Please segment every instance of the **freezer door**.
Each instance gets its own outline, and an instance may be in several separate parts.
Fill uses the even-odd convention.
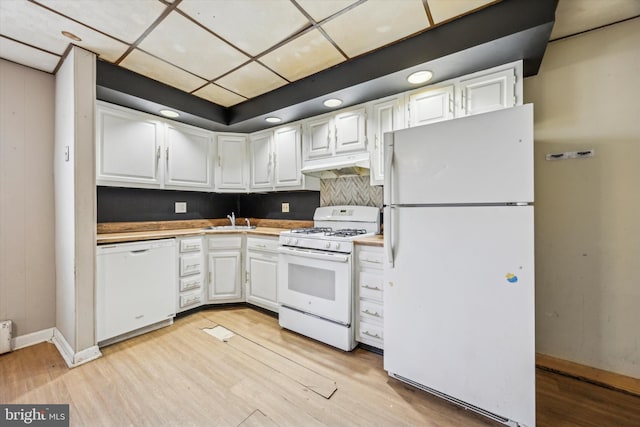
[[[384,368],[391,374],[398,375],[482,409],[529,426],[535,426],[534,274],[534,252],[533,207],[480,206],[475,207],[393,207],[391,218],[394,235],[395,265],[385,268],[384,292],[385,334]]]
[[[386,204],[443,204],[533,202],[533,104],[521,106],[397,131],[385,138],[385,160],[387,164],[385,188]]]

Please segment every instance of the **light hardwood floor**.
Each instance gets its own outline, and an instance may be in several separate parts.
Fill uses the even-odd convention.
[[[74,369],[68,369],[53,344],[44,343],[0,356],[0,403],[69,403],[72,426],[282,426],[476,426],[499,425],[390,378],[383,369],[382,356],[360,349],[346,353],[279,328],[276,319],[253,309],[242,307],[203,311],[177,320],[174,325],[102,349],[104,357]],[[538,369],[537,374],[537,426],[640,426],[640,397],[618,392]],[[303,366],[317,374],[335,381],[337,390],[328,400],[293,379],[291,373],[281,371],[287,363]],[[241,348],[221,342],[201,330],[219,324],[252,341]],[[264,359],[270,350],[279,358],[279,365]],[[250,354],[251,345],[259,346],[260,351]]]

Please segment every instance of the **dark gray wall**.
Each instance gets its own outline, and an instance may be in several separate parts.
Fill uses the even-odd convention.
[[[320,205],[320,193],[313,191],[301,191],[253,194],[226,194],[184,191],[126,188],[97,186],[97,222],[155,221],[222,218],[234,211],[237,217],[246,217],[274,219],[312,220],[314,209]],[[187,202],[187,213],[177,215],[174,211],[176,202]],[[284,202],[290,203],[290,213],[282,213],[280,205]]]

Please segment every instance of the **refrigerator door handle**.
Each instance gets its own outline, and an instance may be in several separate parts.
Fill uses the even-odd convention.
[[[383,146],[384,166],[384,189],[383,193],[384,201],[384,205],[390,205],[393,200],[391,196],[392,190],[392,184],[391,180],[392,176],[393,152],[394,142],[394,137],[393,133],[385,133],[384,136]]]
[[[392,171],[393,157],[394,137],[394,133],[385,133],[383,147],[384,145],[384,189],[383,193],[384,199],[384,215],[383,217],[386,224],[384,232],[384,247],[386,252],[387,264],[391,267],[393,267],[394,260],[392,242],[393,225],[391,204],[393,199],[392,196]]]
[[[388,205],[384,207],[384,215],[386,226],[383,234],[384,240],[384,246],[386,254],[387,265],[393,269],[394,263],[394,257],[392,243],[393,224],[392,215],[392,207]]]

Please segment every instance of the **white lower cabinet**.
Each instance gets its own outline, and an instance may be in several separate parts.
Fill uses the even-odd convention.
[[[246,265],[246,281],[245,286],[246,290],[247,302],[278,313],[277,282],[278,258],[278,238],[274,237],[260,236],[261,237],[247,236]]]
[[[204,273],[204,265],[203,238],[199,236],[195,237],[187,237],[178,239],[178,269],[177,304],[176,311],[180,312],[197,307],[203,304],[204,300],[204,285],[203,281]]]
[[[240,302],[244,301],[241,283],[242,247],[243,235],[219,235],[219,236],[208,236],[208,247],[207,264],[208,268],[207,277],[207,300],[212,303],[221,302]]]
[[[384,338],[383,333],[383,262],[383,248],[375,246],[364,246],[356,244],[356,276],[356,338],[359,342],[383,349]]]

